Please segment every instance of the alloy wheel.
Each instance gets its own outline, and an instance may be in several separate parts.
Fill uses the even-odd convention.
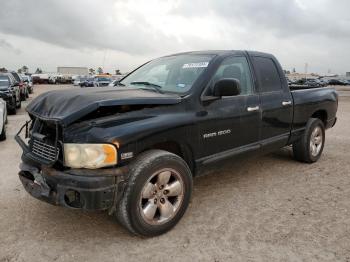
[[[141,215],[145,222],[152,225],[160,225],[172,220],[180,208],[184,197],[184,183],[179,173],[172,169],[163,169],[156,172],[150,177],[143,187],[140,197],[139,208]]]
[[[310,151],[312,156],[315,157],[319,154],[322,148],[323,144],[323,134],[321,128],[318,126],[317,125],[313,131],[312,131],[310,139]]]

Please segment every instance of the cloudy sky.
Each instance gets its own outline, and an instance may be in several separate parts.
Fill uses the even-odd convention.
[[[100,66],[111,71],[118,68],[125,72],[148,60],[159,56],[182,51],[216,49],[238,49],[263,51],[275,54],[285,68],[289,70],[294,67],[299,71],[304,71],[305,62],[309,63],[309,72],[327,73],[329,69],[333,73],[344,73],[350,70],[350,0],[344,0],[172,0],[60,0],[2,0],[0,12],[0,67],[16,69],[26,64],[32,71],[39,67],[46,71],[56,71],[56,66],[84,66],[96,68]]]

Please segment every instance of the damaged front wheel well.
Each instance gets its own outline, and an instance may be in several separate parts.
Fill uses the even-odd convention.
[[[146,149],[148,150],[153,149],[157,149],[166,151],[174,154],[182,158],[186,162],[190,169],[193,175],[195,170],[195,169],[193,157],[191,149],[188,146],[180,144],[176,142],[172,141],[164,141],[166,142],[161,142],[153,145],[149,148]]]

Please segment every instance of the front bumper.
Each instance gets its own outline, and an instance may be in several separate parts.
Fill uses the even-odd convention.
[[[25,163],[21,163],[20,168],[19,177],[25,189],[29,194],[38,199],[54,205],[64,206],[68,208],[90,210],[108,210],[110,214],[114,213],[116,205],[123,193],[125,186],[126,176],[128,172],[127,167],[111,169],[89,170],[75,170],[59,171],[53,168],[46,166],[42,166],[41,169]]]
[[[11,93],[4,93],[0,92],[0,98],[2,98],[5,102],[6,100],[7,107],[13,107],[16,106],[12,104],[12,100],[13,94]]]

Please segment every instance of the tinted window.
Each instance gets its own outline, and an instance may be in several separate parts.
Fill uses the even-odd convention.
[[[241,95],[248,95],[253,93],[253,88],[250,70],[249,67],[247,60],[245,57],[231,57],[226,59],[225,59],[219,67],[217,71],[214,76],[214,82],[215,82],[223,78],[234,78],[240,81],[241,93]]]
[[[254,64],[255,64],[258,81],[261,89],[261,92],[266,92],[281,91],[281,83],[279,74],[276,66],[272,59],[268,58],[260,57],[254,57]]]

